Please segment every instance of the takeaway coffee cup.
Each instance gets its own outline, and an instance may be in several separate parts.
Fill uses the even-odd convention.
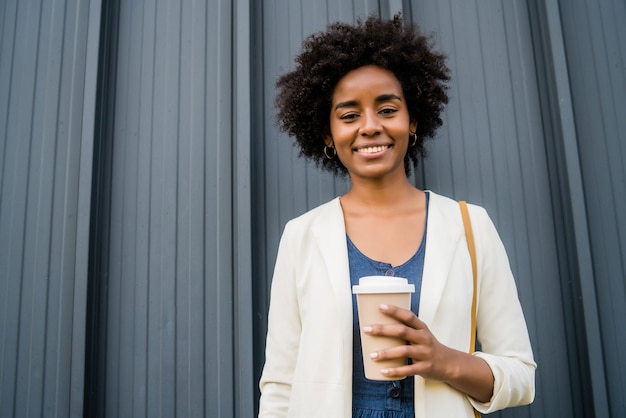
[[[396,320],[380,312],[378,308],[381,304],[393,305],[407,309],[411,307],[411,295],[415,290],[414,284],[408,284],[407,279],[397,277],[381,276],[367,276],[359,279],[359,284],[352,287],[352,293],[356,295],[363,355],[365,378],[372,380],[397,380],[397,377],[387,377],[380,372],[381,369],[397,367],[406,365],[406,359],[398,359],[374,361],[370,357],[370,353],[405,344],[404,339],[381,336],[374,336],[363,333],[363,327],[372,324],[388,324],[399,323]]]

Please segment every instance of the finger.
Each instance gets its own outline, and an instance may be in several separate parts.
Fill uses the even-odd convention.
[[[402,358],[411,358],[413,354],[410,345],[405,344],[370,353],[369,356],[373,361],[381,361]]]
[[[402,323],[398,323],[394,324],[374,324],[362,327],[363,332],[368,335],[377,336],[391,337],[400,339],[412,345],[431,345],[433,342],[433,336],[428,328],[417,329]]]
[[[384,368],[380,370],[381,374],[387,377],[400,379],[409,376],[420,375],[420,373],[413,364],[400,367],[392,368]]]
[[[413,345],[407,344],[405,345],[401,345],[369,353],[369,357],[374,361],[388,360],[401,358],[412,359],[414,362],[432,358],[432,347],[421,345]]]
[[[399,346],[393,348],[379,351],[370,354],[370,358],[375,362],[400,358],[407,359],[407,365],[393,368],[381,368],[381,373],[386,376],[391,377],[396,377],[400,378],[405,376],[414,375],[430,376],[433,372],[434,363],[430,360],[421,361],[415,359],[423,356],[427,359],[431,358],[422,347],[416,346]],[[409,365],[408,362],[409,357],[412,361]]]
[[[394,318],[403,323],[413,328],[418,329],[426,328],[426,324],[417,317],[411,310],[402,308],[391,304],[381,304],[379,307],[380,312],[384,313],[384,314]]]
[[[400,339],[404,341],[415,343],[419,341],[419,331],[411,327],[401,323],[396,324],[374,324],[363,327],[363,332],[369,335],[378,336],[392,337]]]

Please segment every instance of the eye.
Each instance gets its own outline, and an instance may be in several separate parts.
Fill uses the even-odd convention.
[[[384,108],[380,110],[379,113],[383,115],[391,115],[397,112],[397,109],[393,108]]]
[[[359,115],[358,113],[350,112],[352,113],[347,113],[339,117],[340,120],[350,121],[355,119],[359,117]]]

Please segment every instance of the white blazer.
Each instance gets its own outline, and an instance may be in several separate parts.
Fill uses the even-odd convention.
[[[338,197],[291,221],[286,225],[279,247],[272,284],[266,350],[266,361],[260,383],[261,393],[259,417],[295,417],[350,418],[352,397],[352,300],[344,218]],[[478,278],[477,338],[482,348],[476,355],[484,359],[491,368],[495,378],[493,398],[487,403],[480,403],[442,382],[415,377],[415,404],[416,418],[473,416],[473,407],[483,413],[532,402],[534,398],[534,373],[536,368],[525,322],[505,250],[492,222],[483,208],[469,204],[477,254]],[[458,202],[430,192],[425,259],[419,308],[419,315],[440,342],[455,349],[468,351],[470,342],[470,322],[473,285],[471,263]]]

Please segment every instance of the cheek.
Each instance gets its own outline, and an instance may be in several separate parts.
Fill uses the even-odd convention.
[[[331,130],[332,138],[337,148],[341,148],[350,147],[353,141],[355,134],[355,129],[351,126],[343,124],[336,124],[336,126],[331,126]]]

